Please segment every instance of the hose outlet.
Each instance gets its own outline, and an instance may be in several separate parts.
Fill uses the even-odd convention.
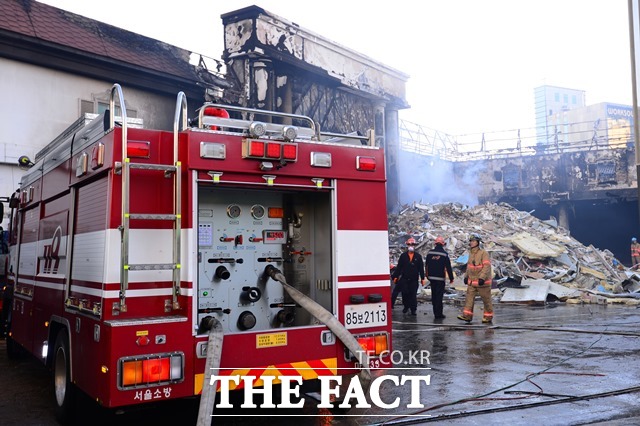
[[[226,267],[224,266],[218,266],[216,269],[215,273],[215,277],[216,277],[222,280],[226,280],[230,278],[230,273]]]
[[[287,310],[281,310],[277,313],[276,318],[278,322],[284,325],[292,325],[295,319],[295,315],[294,312]]]
[[[240,330],[249,330],[255,326],[257,321],[255,316],[252,312],[248,311],[243,311],[239,316],[237,325]]]
[[[264,272],[265,274],[266,275],[274,279],[276,279],[275,276],[281,272],[279,269],[272,265],[267,265]]]
[[[248,303],[254,303],[260,300],[262,294],[260,289],[256,287],[243,287],[240,296],[241,301]]]
[[[202,334],[206,333],[210,330],[212,329],[214,323],[213,319],[214,320],[212,316],[207,316],[203,317],[199,325],[197,334]]]
[[[283,284],[287,284],[286,280],[284,276],[281,271],[272,265],[266,265],[264,274],[279,282]]]

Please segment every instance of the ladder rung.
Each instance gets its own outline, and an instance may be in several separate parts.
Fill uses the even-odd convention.
[[[160,270],[171,270],[176,269],[176,264],[131,264],[127,266],[129,271]]]
[[[152,220],[175,220],[177,215],[173,214],[129,214],[129,218],[131,219]]]
[[[128,163],[130,168],[134,169],[149,170],[156,170],[173,172],[176,170],[176,166],[172,165],[154,164],[132,163]]]

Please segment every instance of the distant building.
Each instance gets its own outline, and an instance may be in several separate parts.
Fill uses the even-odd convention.
[[[560,112],[548,117],[548,124],[551,133],[555,132],[555,136],[548,143],[552,145],[556,142],[559,147],[570,145],[575,146],[580,145],[597,146],[608,145],[612,148],[633,147],[632,131],[633,127],[633,107],[629,105],[603,102],[576,109]]]
[[[550,123],[549,118],[557,114],[586,106],[585,99],[585,91],[548,85],[545,85],[534,88],[536,128],[536,138],[538,144],[546,144],[553,143],[556,137],[556,132],[555,125]]]

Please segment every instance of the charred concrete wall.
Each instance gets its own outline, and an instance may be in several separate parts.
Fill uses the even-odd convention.
[[[227,91],[225,98],[240,105],[261,109],[267,109],[311,117],[318,122],[322,131],[338,133],[350,133],[356,131],[365,136],[370,129],[375,129],[376,145],[384,147],[387,163],[388,191],[388,204],[395,205],[398,201],[398,162],[399,144],[398,111],[408,107],[405,95],[407,75],[300,27],[296,24],[256,6],[252,6],[222,15],[225,44],[223,58],[227,67],[227,79],[234,83],[234,91]],[[235,95],[235,99],[230,99],[229,94]]]
[[[535,216],[545,220],[554,215],[560,225],[570,230],[573,236],[584,243],[611,250],[625,264],[630,263],[629,240],[638,233],[638,194],[635,164],[635,150],[626,146],[618,149],[583,149],[570,152],[542,153],[526,156],[454,162],[453,166],[458,185],[469,184],[469,171],[473,170],[479,202],[505,202],[521,210],[532,211]]]
[[[528,156],[479,160],[468,162],[463,161],[455,163],[454,168],[461,171],[472,167],[485,169],[483,173],[479,173],[477,181],[479,202],[507,202],[513,205],[525,205],[532,202],[554,205],[567,201],[579,201],[584,200],[603,203],[637,199],[637,181],[633,148],[617,149],[584,150],[562,153],[544,153]],[[457,177],[463,173],[456,173]]]
[[[455,162],[404,151],[400,153],[400,193],[401,203],[419,202],[428,203],[457,202],[468,205],[505,202],[522,211],[528,211],[540,219],[547,220],[552,216],[577,239],[586,245],[592,244],[598,248],[611,250],[626,265],[630,264],[629,245],[631,237],[640,238],[637,179],[635,168],[635,153],[633,148],[626,146],[618,149],[598,148],[587,148],[564,152],[540,152],[530,155],[512,155],[500,157],[475,153],[469,156],[476,160],[465,160],[462,154]]]

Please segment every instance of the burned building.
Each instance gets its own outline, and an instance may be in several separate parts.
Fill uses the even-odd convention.
[[[629,261],[629,241],[638,232],[638,193],[635,166],[635,152],[633,147],[625,145],[619,148],[574,145],[569,147],[548,149],[528,155],[487,159],[483,161],[486,172],[478,174],[479,202],[505,202],[521,210],[532,211],[540,218],[556,217],[561,226],[569,230],[580,240],[611,250],[625,262]],[[463,169],[472,165],[459,162],[454,167]]]
[[[560,224],[570,230],[571,212],[577,202],[583,201],[606,204],[637,199],[637,182],[634,160],[634,151],[631,147],[620,149],[573,149],[563,152],[559,149],[554,152],[542,151],[527,155],[455,163],[454,168],[462,168],[473,167],[472,163],[483,164],[487,172],[478,174],[479,201],[503,202],[530,209],[542,204],[555,207]]]
[[[445,158],[402,151],[403,165],[411,162],[415,192],[408,194],[406,186],[401,187],[401,194],[417,201],[432,203],[456,201],[471,205],[486,203],[507,203],[520,210],[529,212],[541,219],[555,218],[559,224],[579,240],[597,247],[610,250],[624,263],[630,262],[629,244],[632,237],[640,235],[638,212],[638,193],[635,166],[635,150],[631,144],[619,144],[615,147],[605,144],[594,144],[589,141],[582,143],[561,144],[509,150],[481,151],[466,153],[450,153]],[[424,178],[415,179],[418,173]]]
[[[227,78],[238,90],[239,96],[231,101],[244,106],[312,117],[329,137],[331,133],[344,133],[355,129],[365,138],[370,130],[375,131],[375,144],[385,148],[388,183],[388,205],[395,205],[398,201],[397,159],[399,148],[399,110],[409,107],[405,97],[405,86],[409,76],[403,73],[301,27],[294,23],[256,6],[251,6],[222,15],[224,30],[224,46],[223,59],[227,67]]]

